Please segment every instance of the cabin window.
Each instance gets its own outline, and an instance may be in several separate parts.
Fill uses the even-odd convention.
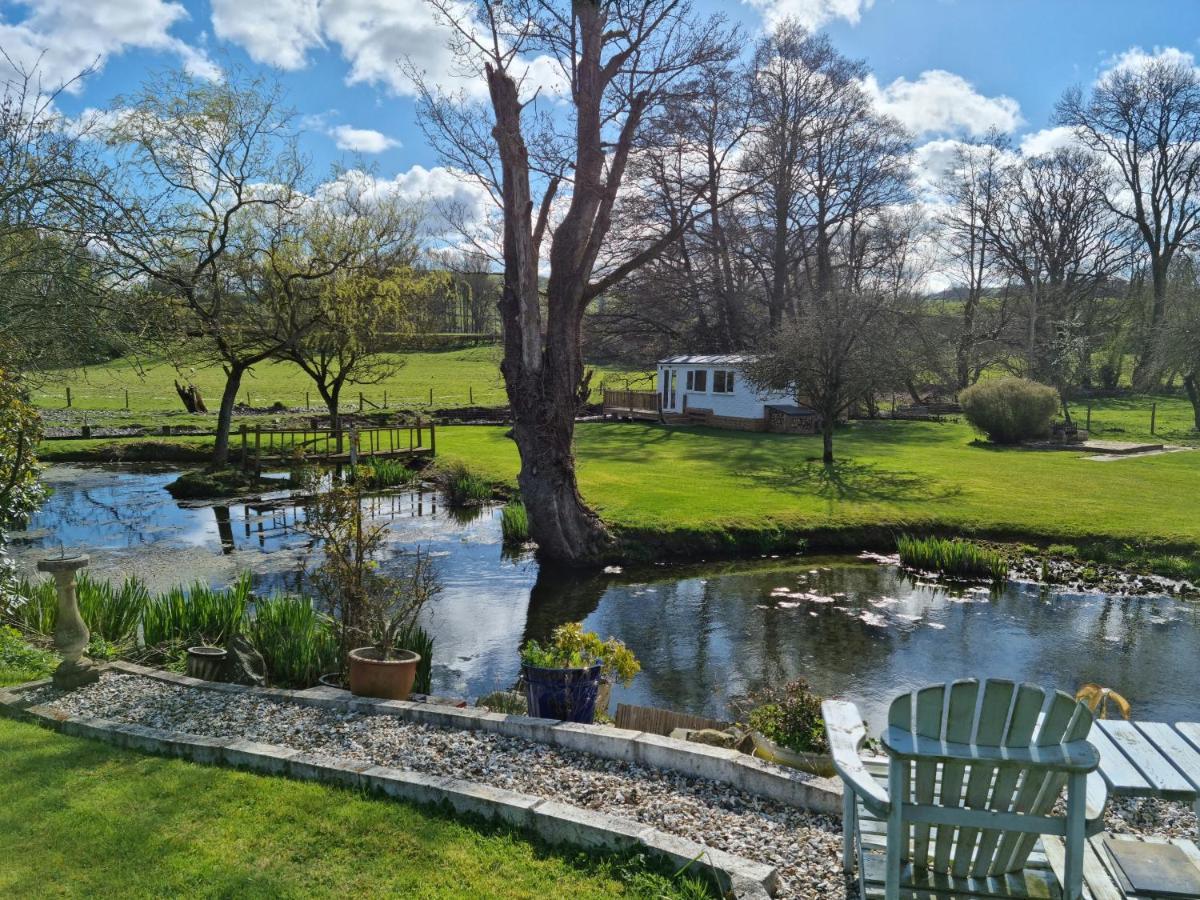
[[[734,393],[735,373],[731,370],[718,370],[714,372],[713,385],[713,393]]]
[[[688,391],[701,392],[707,392],[707,370],[688,370],[686,377],[686,388]]]

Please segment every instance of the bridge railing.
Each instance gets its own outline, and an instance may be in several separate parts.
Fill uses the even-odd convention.
[[[363,428],[355,427],[340,429],[314,427],[304,428],[267,428],[243,425],[240,430],[242,467],[261,472],[264,462],[346,463],[352,465],[375,456],[395,458],[436,455],[436,426],[432,421],[425,423],[419,420],[414,424],[399,424]]]

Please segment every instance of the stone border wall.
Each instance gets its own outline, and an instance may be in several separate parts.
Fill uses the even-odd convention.
[[[50,684],[44,680],[0,691],[0,714],[44,725],[67,735],[89,738],[138,751],[360,789],[419,804],[447,806],[457,812],[500,821],[529,831],[549,842],[612,850],[643,849],[680,867],[694,864],[711,873],[725,890],[747,900],[772,896],[777,888],[778,874],[772,866],[720,851],[637,822],[538,797],[458,779],[374,765],[360,761],[301,753],[290,748],[239,739],[225,739],[175,732],[98,718],[71,716],[48,707],[24,703],[21,693]],[[216,684],[130,664],[113,664],[113,669],[192,687],[262,695],[307,705],[391,715],[442,727],[484,729],[653,766],[655,759],[679,763],[681,750],[671,746],[682,742],[600,726],[586,726],[405,702],[353,700],[286,691]],[[694,770],[724,771],[727,751],[697,753]],[[553,729],[551,742],[541,729]],[[597,730],[595,747],[589,738]]]

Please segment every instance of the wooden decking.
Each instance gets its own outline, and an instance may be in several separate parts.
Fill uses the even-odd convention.
[[[905,868],[904,883],[908,886],[901,893],[901,898],[949,900],[972,898],[1016,900],[1054,899],[1062,896],[1060,885],[1065,869],[1065,849],[1061,838],[1043,835],[1035,846],[1025,870],[1018,874],[989,878],[959,879],[946,875]],[[1191,841],[1161,837],[1142,837],[1101,832],[1089,840],[1084,863],[1084,897],[1088,900],[1124,900],[1127,896],[1120,887],[1112,859],[1103,844],[1104,838],[1176,845],[1200,867],[1200,851]],[[862,835],[861,855],[867,882],[867,900],[883,898],[883,879],[886,845],[886,823],[873,816],[860,802],[858,812]],[[866,760],[867,771],[886,788],[887,781],[887,760],[881,756]]]
[[[271,429],[241,427],[241,459],[243,468],[261,472],[265,465],[315,464],[320,465],[355,465],[370,459],[417,459],[436,455],[436,426],[432,423],[418,422],[414,424],[347,429],[339,431],[327,428]]]
[[[662,396],[656,391],[613,390],[606,388],[603,393],[602,414],[606,417],[660,421],[662,417]]]

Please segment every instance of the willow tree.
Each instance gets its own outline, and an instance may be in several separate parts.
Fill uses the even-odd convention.
[[[686,93],[692,75],[708,64],[734,56],[733,36],[720,17],[699,16],[685,0],[519,0],[501,4],[481,0],[467,7],[458,0],[428,0],[449,30],[460,69],[486,82],[488,101],[473,102],[466,91],[450,93],[409,67],[421,95],[420,112],[425,131],[447,162],[478,181],[496,202],[502,218],[503,289],[499,303],[504,331],[503,371],[521,462],[519,482],[533,537],[545,559],[575,564],[597,562],[611,545],[610,534],[578,492],[573,451],[574,419],[587,390],[581,347],[581,325],[587,305],[658,255],[678,237],[680,227],[646,222],[619,231],[613,227],[630,184],[629,165],[633,155],[653,151],[653,124],[667,103]]]

